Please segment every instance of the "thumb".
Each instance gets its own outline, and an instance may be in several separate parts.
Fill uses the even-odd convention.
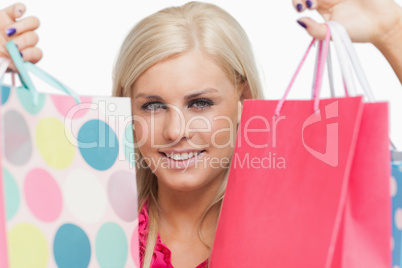
[[[298,20],[297,21],[299,25],[306,29],[307,32],[313,37],[321,40],[325,39],[326,31],[327,33],[327,28],[325,24],[324,23],[320,23],[322,24],[316,22],[310,18],[304,17],[305,18],[301,18]]]

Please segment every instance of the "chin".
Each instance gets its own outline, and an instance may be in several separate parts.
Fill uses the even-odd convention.
[[[225,175],[225,169],[217,170],[205,170],[202,166],[197,168],[190,168],[185,170],[169,169],[160,170],[155,173],[158,179],[158,185],[162,184],[166,187],[173,190],[178,191],[192,191],[208,187],[212,184],[216,182]]]
[[[198,169],[198,171],[193,168],[191,170],[190,168],[186,170],[168,169],[161,169],[154,173],[158,179],[158,185],[163,185],[168,188],[177,191],[189,191],[196,190],[203,187],[205,185],[209,182],[203,179]]]

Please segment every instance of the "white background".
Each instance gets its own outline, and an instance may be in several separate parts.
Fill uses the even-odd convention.
[[[146,16],[165,7],[182,4],[187,1],[160,0],[156,1],[120,0],[107,1],[101,0],[67,0],[63,1],[49,0],[33,0],[24,2],[27,7],[27,14],[39,17],[41,25],[37,32],[40,37],[39,47],[44,51],[44,57],[37,65],[82,95],[111,95],[111,75],[114,62],[123,39],[134,24]],[[263,83],[266,99],[277,99],[281,97],[311,39],[305,31],[295,21],[302,16],[310,16],[321,22],[322,18],[314,11],[309,11],[299,14],[294,10],[290,0],[270,1],[260,1],[254,0],[242,1],[216,0],[211,2],[220,6],[233,15],[245,29],[252,43]],[[370,83],[378,100],[390,101],[391,107],[391,137],[397,146],[402,150],[402,87],[389,65],[379,52],[370,44],[356,44],[355,46]],[[291,99],[305,99],[310,97],[311,85],[315,56],[313,52],[299,75],[289,97]],[[341,79],[335,71],[337,92],[342,93]],[[16,1],[4,0],[0,3],[0,9],[12,4]],[[329,90],[325,79],[322,97],[328,96]],[[398,0],[398,4],[402,4],[402,0]]]

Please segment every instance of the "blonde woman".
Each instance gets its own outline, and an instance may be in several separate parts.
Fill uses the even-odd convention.
[[[241,113],[243,100],[249,98],[262,98],[262,91],[250,44],[245,32],[233,17],[215,5],[191,1],[183,6],[164,9],[144,19],[133,28],[122,45],[114,71],[113,95],[131,97],[135,128],[137,181],[139,196],[139,223],[141,267],[207,267],[226,184],[228,168],[236,137],[236,129]],[[402,80],[402,9],[391,0],[294,0],[293,5],[299,13],[308,8],[317,10],[327,19],[337,20],[347,25],[347,29],[354,41],[371,42],[376,45],[392,65],[400,80]],[[13,22],[24,13],[25,7],[19,3],[2,11],[0,15],[1,41],[0,56],[7,56],[4,43],[11,39],[17,43],[25,60],[36,62],[41,58],[41,51],[35,47],[38,38],[32,31],[38,27],[38,19],[30,18]],[[323,37],[326,28],[305,17],[298,22],[314,37]]]

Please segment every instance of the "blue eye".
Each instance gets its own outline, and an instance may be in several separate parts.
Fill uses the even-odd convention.
[[[146,103],[141,107],[143,110],[155,111],[159,109],[166,109],[166,105],[160,102],[155,101],[151,101]]]
[[[193,107],[197,109],[204,109],[214,105],[214,102],[208,99],[202,98],[193,100],[189,103],[189,107]]]

